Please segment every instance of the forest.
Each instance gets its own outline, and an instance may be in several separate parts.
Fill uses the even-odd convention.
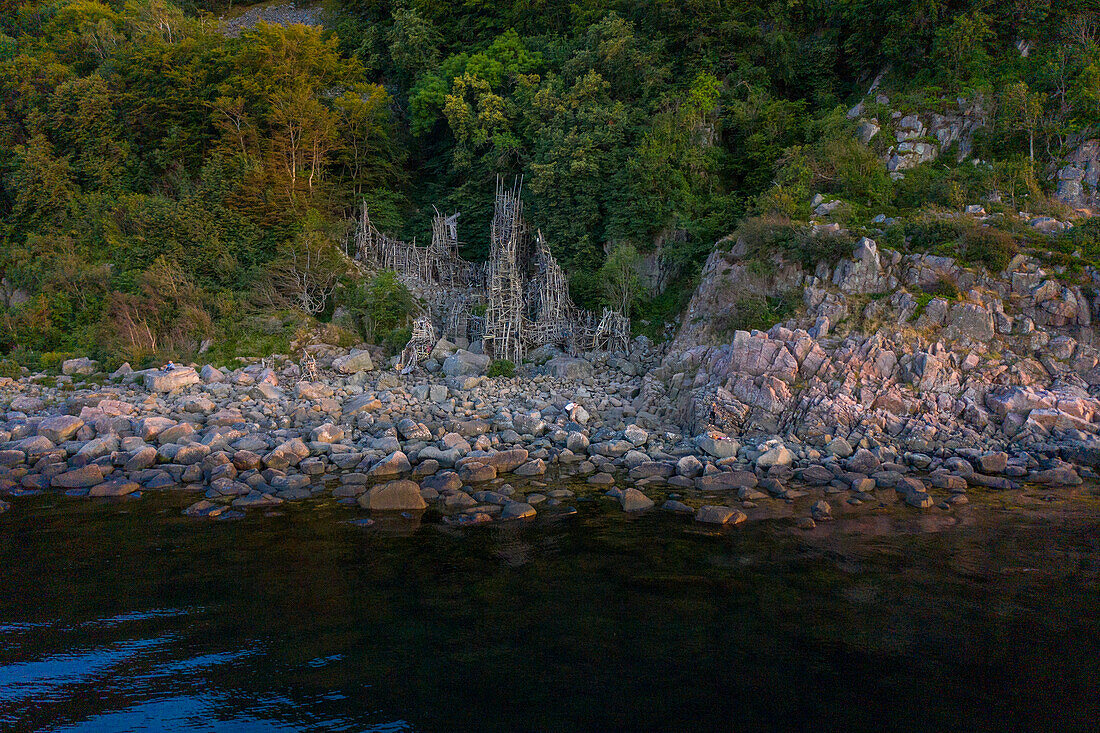
[[[0,0],[0,351],[10,363],[49,368],[73,353],[138,366],[207,349],[211,360],[286,351],[303,332],[320,329],[344,345],[367,340],[399,350],[414,303],[398,281],[383,275],[365,278],[344,261],[356,213],[364,200],[377,226],[407,239],[429,237],[432,209],[459,211],[466,258],[485,258],[495,179],[522,177],[528,219],[539,227],[568,274],[576,303],[594,308],[607,301],[609,272],[637,272],[631,307],[637,331],[659,338],[686,303],[704,259],[722,237],[760,219],[806,221],[815,192],[842,197],[853,229],[883,214],[911,224],[886,240],[898,247],[939,230],[911,226],[929,206],[960,207],[996,188],[1035,211],[1059,212],[1050,197],[1056,172],[1073,146],[1100,126],[1100,15],[1093,0],[455,0],[333,0],[317,10],[324,26],[258,24],[234,37],[217,20],[242,4],[218,0]],[[876,148],[860,141],[847,112],[878,78],[895,108],[934,109],[948,99],[981,99],[990,116],[964,163],[946,155],[895,180]],[[293,296],[294,267],[306,256],[327,270],[335,285],[316,308],[303,309]],[[1080,227],[1072,246],[1100,249],[1093,227]],[[812,241],[793,244],[813,255]]]

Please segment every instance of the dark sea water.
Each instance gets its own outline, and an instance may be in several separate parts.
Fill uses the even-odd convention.
[[[600,502],[579,502],[576,517],[454,531],[431,522],[396,521],[366,529],[346,523],[360,514],[353,508],[317,502],[231,522],[194,521],[179,514],[193,498],[166,493],[129,501],[72,500],[49,496],[13,500],[13,510],[0,517],[0,731],[380,731],[733,730],[1096,731],[1100,717],[1100,509],[1092,499],[1021,512],[976,504],[952,516],[903,510],[829,523],[808,534],[779,519],[716,532],[659,512],[631,518]]]

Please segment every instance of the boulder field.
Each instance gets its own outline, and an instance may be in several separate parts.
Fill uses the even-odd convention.
[[[627,352],[566,355],[549,346],[532,351],[513,377],[487,378],[488,357],[441,339],[425,363],[408,375],[382,368],[379,354],[318,344],[306,347],[315,359],[317,379],[305,380],[296,362],[286,357],[242,361],[235,369],[201,365],[106,374],[89,358],[64,363],[61,375],[34,374],[0,379],[0,512],[17,510],[19,497],[44,491],[122,501],[157,489],[200,493],[185,514],[220,520],[324,496],[381,516],[437,512],[441,521],[460,525],[527,520],[548,513],[570,513],[576,493],[592,493],[632,514],[662,509],[718,526],[797,511],[806,528],[852,508],[897,503],[915,512],[955,512],[968,503],[968,492],[1078,487],[1100,461],[1100,354],[1092,345],[1096,292],[1021,254],[999,275],[968,270],[948,258],[881,252],[874,241],[864,238],[846,260],[808,272],[777,261],[774,287],[796,287],[804,302],[798,314],[767,331],[721,330],[722,319],[748,274],[734,248],[712,255],[676,341],[657,347],[640,336]],[[957,282],[958,295],[922,296],[922,282]]]

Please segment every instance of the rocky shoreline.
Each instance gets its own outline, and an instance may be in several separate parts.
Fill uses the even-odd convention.
[[[1092,324],[1100,311],[1100,274],[1088,266],[1077,272],[1020,253],[1001,274],[964,266],[948,257],[883,250],[864,236],[847,259],[809,271],[773,252],[764,278],[740,240],[712,253],[675,341],[658,346],[639,336],[625,352],[567,355],[548,345],[530,352],[513,377],[488,377],[491,359],[475,344],[438,341],[422,364],[404,375],[374,347],[347,350],[324,343],[304,345],[310,378],[287,356],[243,360],[234,370],[207,365],[134,371],[127,365],[107,375],[89,358],[66,360],[61,375],[36,374],[0,379],[0,512],[28,493],[52,491],[74,496],[119,497],[155,489],[201,493],[186,514],[217,519],[325,495],[375,514],[436,511],[447,524],[477,524],[569,512],[577,493],[614,499],[629,513],[659,506],[716,525],[796,512],[803,527],[827,519],[837,506],[867,509],[900,502],[917,512],[950,512],[967,503],[969,490],[1070,489],[1094,478],[1100,456],[1100,356]],[[764,331],[721,330],[744,292],[801,294],[800,314]]]
[[[671,422],[677,408],[648,412],[646,389],[670,362],[670,355],[639,338],[625,354],[589,354],[577,359],[544,348],[515,378],[485,377],[489,358],[441,340],[425,367],[409,375],[376,369],[370,352],[310,346],[320,370],[317,381],[302,381],[298,365],[287,359],[260,360],[233,370],[194,366],[102,374],[90,359],[66,361],[62,376],[35,375],[0,381],[0,494],[6,497],[0,511],[17,509],[19,497],[45,492],[92,498],[137,496],[146,491],[189,491],[198,495],[184,513],[195,518],[226,519],[292,502],[326,496],[368,510],[362,525],[379,516],[416,516],[431,507],[445,524],[464,525],[568,515],[577,499],[608,496],[629,513],[661,508],[712,525],[734,525],[750,518],[793,517],[803,529],[830,518],[839,505],[848,513],[901,503],[918,512],[953,512],[968,502],[968,490],[1009,490],[1033,483],[1047,488],[1074,487],[1096,475],[1088,465],[1064,460],[1065,455],[1092,454],[1080,440],[993,449],[973,444],[924,452],[881,440],[875,433],[822,435],[816,446],[793,433],[733,437],[712,427],[694,434]],[[695,402],[708,392],[704,382],[693,395]],[[762,343],[773,339],[758,333],[750,337]]]

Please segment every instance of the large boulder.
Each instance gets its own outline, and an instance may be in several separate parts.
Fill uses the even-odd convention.
[[[267,382],[260,382],[251,388],[248,392],[249,397],[259,402],[280,401],[285,399],[285,395],[281,389]]]
[[[472,460],[494,467],[497,472],[506,472],[513,471],[528,461],[529,452],[523,448],[516,448],[503,451],[499,451],[485,456],[478,457]]]
[[[37,434],[45,437],[55,444],[59,444],[72,438],[84,425],[84,421],[77,417],[69,415],[61,415],[44,419],[38,425]]]
[[[338,358],[333,361],[333,369],[338,372],[344,374],[352,374],[365,371],[371,371],[375,368],[369,352],[365,350],[353,350],[349,354]]]
[[[408,480],[395,480],[373,488],[359,497],[358,502],[365,509],[385,511],[412,511],[423,510],[427,506],[420,492],[420,488],[415,482]]]
[[[409,472],[413,469],[405,453],[401,451],[396,451],[377,461],[368,472],[368,476],[375,478],[381,478],[401,475]]]
[[[589,378],[593,376],[594,370],[591,363],[583,359],[565,356],[558,356],[546,362],[545,367],[549,375],[562,379],[568,379],[572,380]]]
[[[475,354],[465,350],[459,350],[445,358],[442,368],[445,375],[449,377],[480,376],[485,374],[491,362],[490,356],[480,354]]]
[[[51,481],[51,485],[56,488],[73,489],[92,487],[104,482],[104,476],[102,468],[97,464],[92,463],[54,476]]]
[[[153,439],[160,435],[163,431],[176,425],[175,421],[169,418],[161,416],[149,416],[151,417],[142,418],[139,424],[139,429],[138,434],[143,440],[148,441]]]
[[[793,382],[798,375],[799,367],[798,361],[788,348],[785,341],[778,339],[771,339],[765,334],[752,334],[742,330],[734,332],[734,338],[730,346],[728,366],[724,368],[724,373],[732,377],[749,376],[756,377],[767,374],[788,383]]]
[[[444,338],[440,338],[430,352],[430,357],[436,361],[443,362],[449,356],[458,350],[458,346]]]
[[[22,412],[28,414],[32,414],[41,410],[45,407],[45,402],[40,398],[30,395],[19,395],[14,398],[10,404],[10,409],[13,411]]]
[[[382,409],[383,404],[375,395],[367,393],[352,397],[344,402],[343,407],[343,415],[350,416],[365,412],[369,412]]]
[[[170,370],[149,370],[144,375],[144,384],[147,390],[154,392],[169,392],[184,387],[200,383],[201,379],[193,367],[178,367]]]
[[[225,375],[218,369],[208,364],[201,368],[199,375],[203,383],[207,384],[218,383],[225,380]]]
[[[189,436],[195,435],[196,431],[192,424],[184,422],[184,423],[175,424],[160,431],[156,437],[157,442],[163,445],[173,443],[179,443]]]
[[[536,516],[536,510],[529,503],[514,501],[504,505],[501,515],[501,519],[527,519]]]
[[[140,486],[136,482],[122,479],[103,482],[90,488],[88,496],[93,497],[116,497],[125,496],[139,490]]]
[[[695,485],[697,489],[705,491],[722,491],[735,490],[743,488],[755,488],[758,482],[757,477],[753,473],[746,471],[725,471],[701,476],[695,479]]]
[[[988,394],[985,399],[986,405],[994,414],[1003,419],[1011,414],[1027,414],[1035,409],[1052,408],[1056,405],[1056,396],[1049,392],[1028,387],[1011,386],[1006,388],[995,389]]]
[[[995,333],[995,325],[992,313],[984,307],[971,303],[961,303],[952,308],[948,315],[946,335],[950,338],[966,339],[977,342],[984,342],[992,339]]]
[[[527,353],[526,358],[529,361],[537,365],[543,365],[548,361],[562,354],[561,350],[556,345],[550,344],[544,344]]]
[[[409,418],[404,418],[397,423],[396,428],[401,436],[406,440],[417,441],[426,441],[432,439],[432,433],[426,426]]]
[[[773,466],[785,466],[789,465],[793,462],[794,457],[790,450],[782,445],[778,445],[765,452],[757,458],[756,466],[760,468],[769,468]]]
[[[887,285],[885,280],[876,243],[864,236],[857,244],[851,260],[844,260],[839,263],[834,272],[833,283],[846,293],[873,293],[882,291]]]
[[[719,433],[708,433],[696,438],[695,441],[700,450],[713,457],[719,459],[728,458],[736,456],[740,446],[738,442]]]
[[[688,455],[679,459],[677,463],[676,472],[678,475],[689,478],[693,478],[701,474],[705,468],[702,463],[695,455]]]
[[[98,367],[98,362],[86,357],[65,360],[62,364],[62,374],[72,376],[84,376],[93,374]]]
[[[619,500],[624,511],[630,512],[643,511],[654,507],[654,501],[637,489],[631,487],[623,491],[619,497]]]
[[[343,429],[329,422],[312,429],[310,436],[311,441],[316,442],[329,444],[338,442],[343,440],[345,434]]]

